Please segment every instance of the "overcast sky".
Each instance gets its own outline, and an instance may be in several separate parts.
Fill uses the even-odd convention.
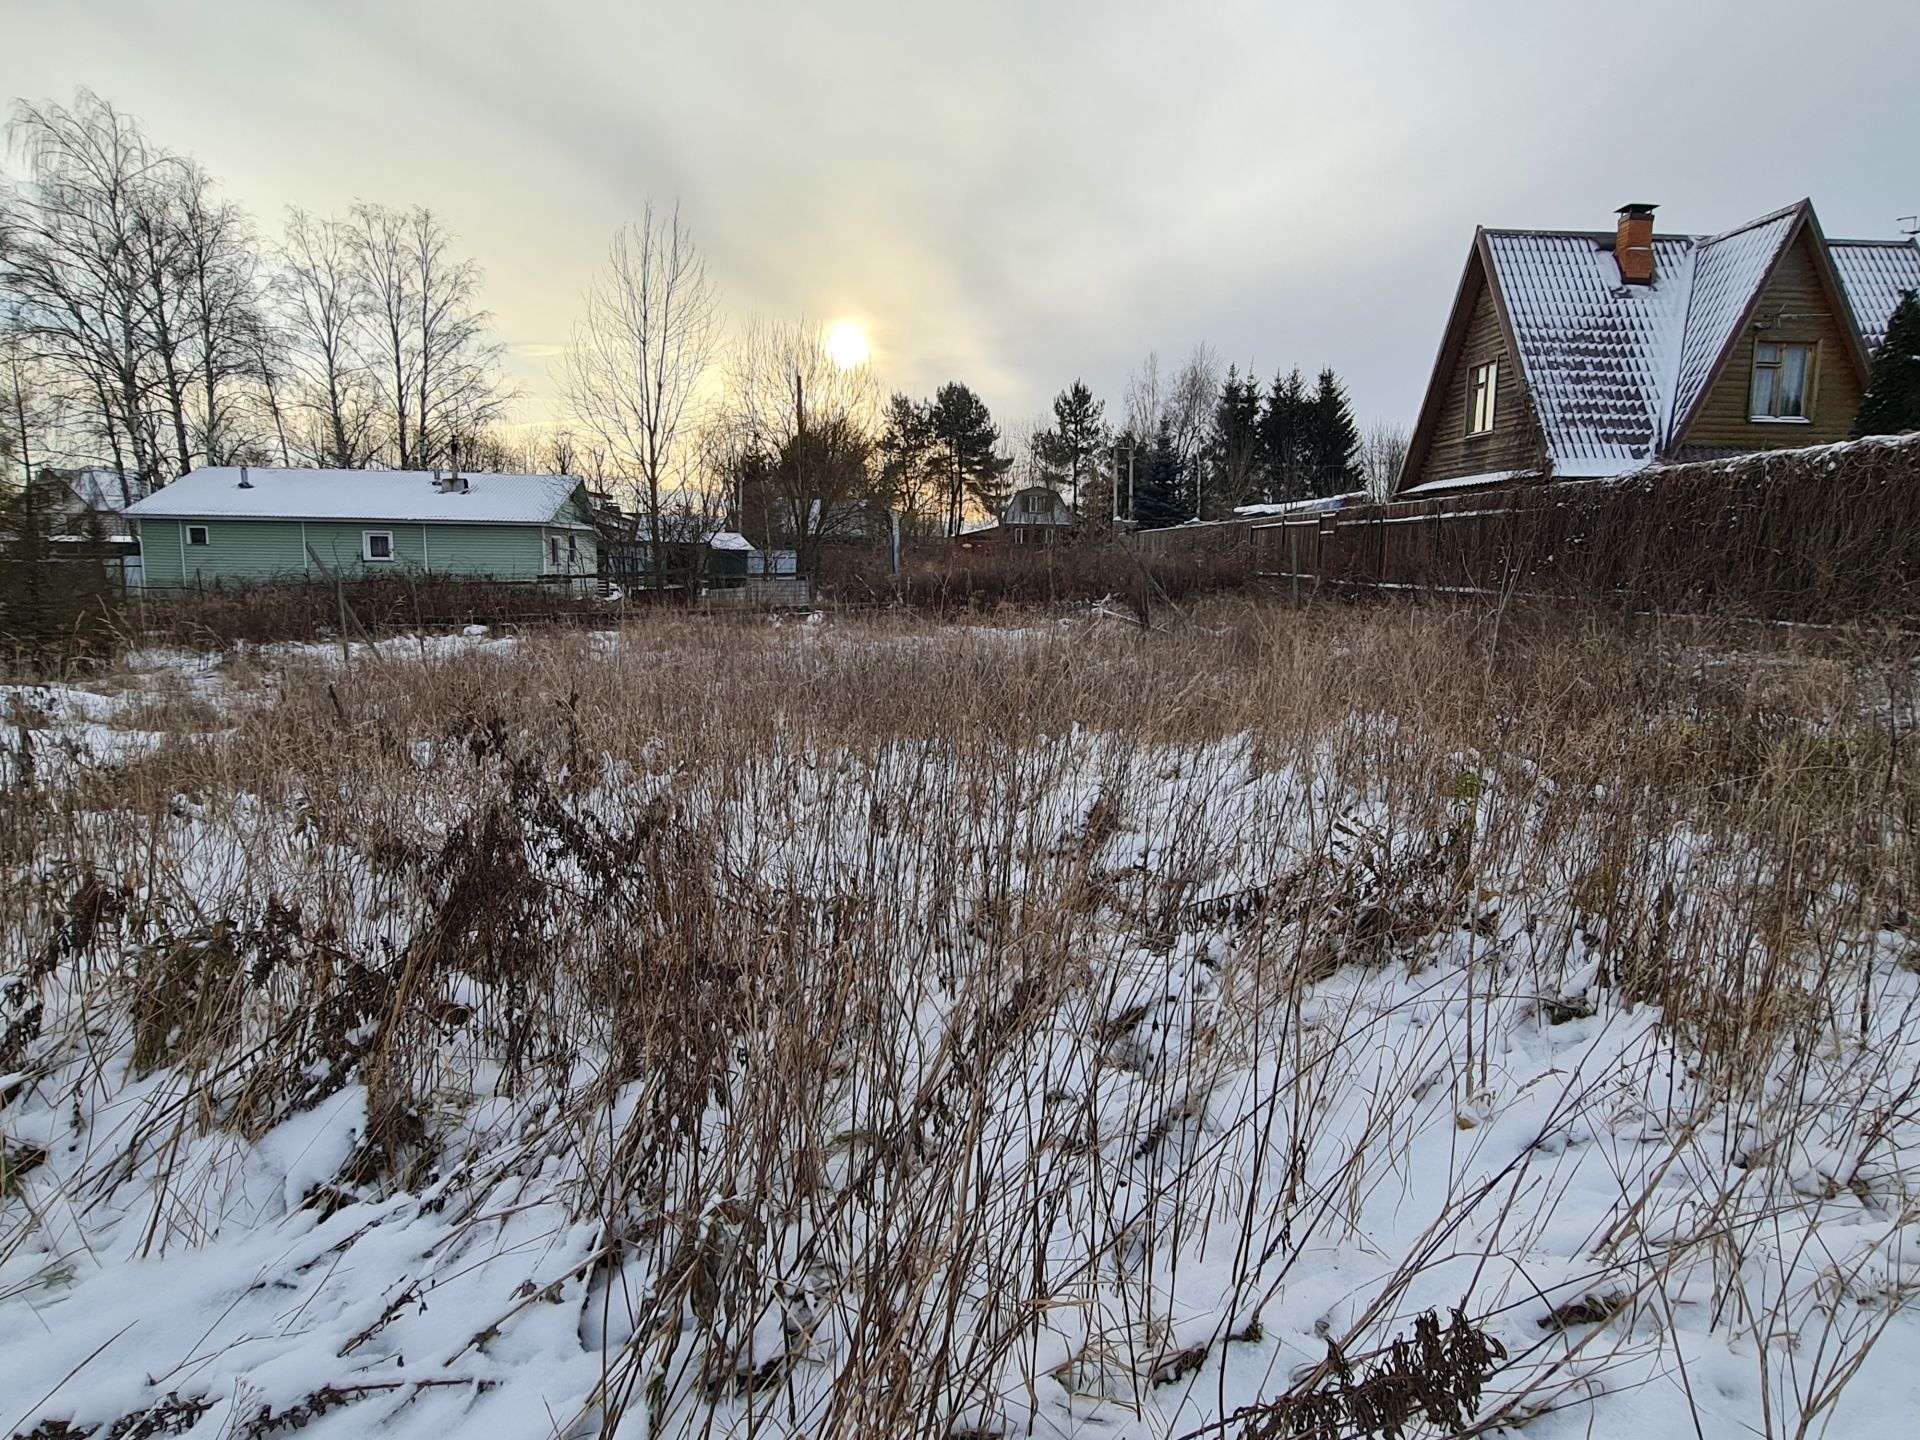
[[[271,230],[288,204],[334,212],[359,199],[432,206],[486,269],[486,297],[535,421],[552,398],[548,371],[611,231],[649,198],[680,202],[735,317],[797,314],[864,325],[886,384],[922,395],[949,378],[972,383],[1004,424],[1036,417],[1062,385],[1082,375],[1117,413],[1125,374],[1149,349],[1175,361],[1200,339],[1258,372],[1334,365],[1364,418],[1411,422],[1475,224],[1605,229],[1624,200],[1659,201],[1662,230],[1715,231],[1810,194],[1829,235],[1887,235],[1920,206],[1913,67],[1920,50],[1920,0],[1423,0],[1280,3],[838,0],[754,4],[739,0],[0,0],[0,95],[66,100],[84,84],[143,119],[158,141],[197,156]]]

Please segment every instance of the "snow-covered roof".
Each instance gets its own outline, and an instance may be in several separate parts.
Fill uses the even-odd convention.
[[[126,513],[134,519],[203,518],[376,521],[398,523],[557,524],[583,529],[575,521],[554,519],[580,484],[574,477],[547,475],[462,474],[466,488],[444,489],[432,472],[418,471],[204,467],[183,476],[130,507]]]
[[[126,508],[122,492],[120,478],[116,471],[99,467],[86,467],[75,472],[67,482],[74,495],[87,507],[103,514],[117,514]],[[129,485],[136,494],[140,493],[138,479],[129,479]]]
[[[1499,298],[1556,473],[1572,477],[1611,474],[1642,467],[1674,445],[1781,257],[1802,229],[1821,240],[1809,202],[1802,201],[1716,236],[1656,236],[1654,278],[1650,284],[1624,284],[1616,258],[1614,233],[1482,230],[1489,279]],[[1920,287],[1920,247],[1913,242],[1840,241],[1827,245],[1841,286],[1869,350],[1880,340],[1901,290]]]
[[[1669,421],[1688,415],[1709,384],[1712,374],[1794,231],[1798,206],[1769,215],[1731,232],[1699,242],[1694,259],[1692,295],[1685,321],[1680,367]]]
[[[1504,296],[1520,364],[1538,408],[1546,442],[1556,461],[1577,455],[1623,466],[1650,455],[1664,426],[1667,391],[1686,310],[1692,268],[1688,241],[1656,240],[1656,279],[1647,286],[1622,285],[1611,235],[1494,231],[1485,234],[1495,281]]]
[[[1319,496],[1285,502],[1259,503],[1236,507],[1234,513],[1236,517],[1251,519],[1298,513],[1313,513],[1339,509],[1364,500],[1367,496],[1363,490],[1328,496]]]
[[[738,532],[720,531],[713,536],[709,543],[710,548],[717,551],[750,552],[755,548],[747,538]]]
[[[1920,292],[1920,240],[1912,239],[1901,241],[1830,241],[1829,251],[1860,326],[1864,340],[1870,351],[1878,348],[1902,293],[1909,291]]]

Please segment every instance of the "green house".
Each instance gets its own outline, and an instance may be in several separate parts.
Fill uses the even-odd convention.
[[[159,589],[262,584],[295,578],[362,577],[396,572],[590,585],[600,569],[600,544],[584,486],[573,477],[362,470],[269,469],[242,466],[198,468],[128,508],[139,538],[146,586]]]

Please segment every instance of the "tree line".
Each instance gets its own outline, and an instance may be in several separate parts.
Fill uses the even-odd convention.
[[[884,393],[870,366],[836,366],[805,319],[760,319],[729,331],[703,258],[679,212],[650,207],[616,233],[585,295],[556,377],[558,421],[542,432],[502,424],[512,393],[481,297],[482,273],[431,209],[359,202],[332,216],[292,209],[270,234],[228,198],[200,163],[157,142],[136,119],[84,90],[68,105],[15,102],[7,133],[18,176],[0,176],[0,452],[18,476],[58,458],[107,469],[127,502],[199,465],[245,463],[344,468],[549,470],[583,476],[612,496],[640,539],[681,538],[728,523],[811,558],[825,542],[898,528],[909,537],[949,538],[996,515],[1016,487],[1053,487],[1094,532],[1116,517],[1145,526],[1226,515],[1237,505],[1335,493],[1386,480],[1394,437],[1360,437],[1338,376],[1286,371],[1265,387],[1203,346],[1168,371],[1150,354],[1129,379],[1116,422],[1080,380],[1064,388],[1043,420],[1008,432],[971,387],[955,379],[923,397]]]
[[[431,210],[360,203],[338,217],[291,211],[279,236],[267,238],[197,162],[154,141],[138,121],[84,91],[71,106],[16,102],[7,133],[25,174],[0,188],[0,365],[16,452],[45,447],[83,456],[115,472],[125,500],[198,465],[241,462],[347,467],[383,464],[419,469],[447,462],[462,442],[484,435],[509,399],[479,294],[480,268],[455,254],[453,235]]]

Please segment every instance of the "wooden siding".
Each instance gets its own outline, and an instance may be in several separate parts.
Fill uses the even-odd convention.
[[[1419,483],[1519,469],[1539,464],[1538,430],[1529,413],[1520,374],[1508,349],[1490,286],[1481,282],[1462,345],[1446,376],[1434,431],[1418,475],[1403,478],[1401,489]],[[1498,363],[1493,430],[1469,437],[1469,379],[1475,368],[1490,361]]]
[[[1843,322],[1834,314],[1834,301],[1822,284],[1811,249],[1812,236],[1804,229],[1766,282],[1754,313],[1754,321],[1739,336],[1676,449],[1681,458],[1813,445],[1849,439],[1863,391],[1850,354]],[[1748,416],[1755,344],[1761,338],[1788,343],[1817,342],[1812,415],[1808,423],[1754,421]]]

